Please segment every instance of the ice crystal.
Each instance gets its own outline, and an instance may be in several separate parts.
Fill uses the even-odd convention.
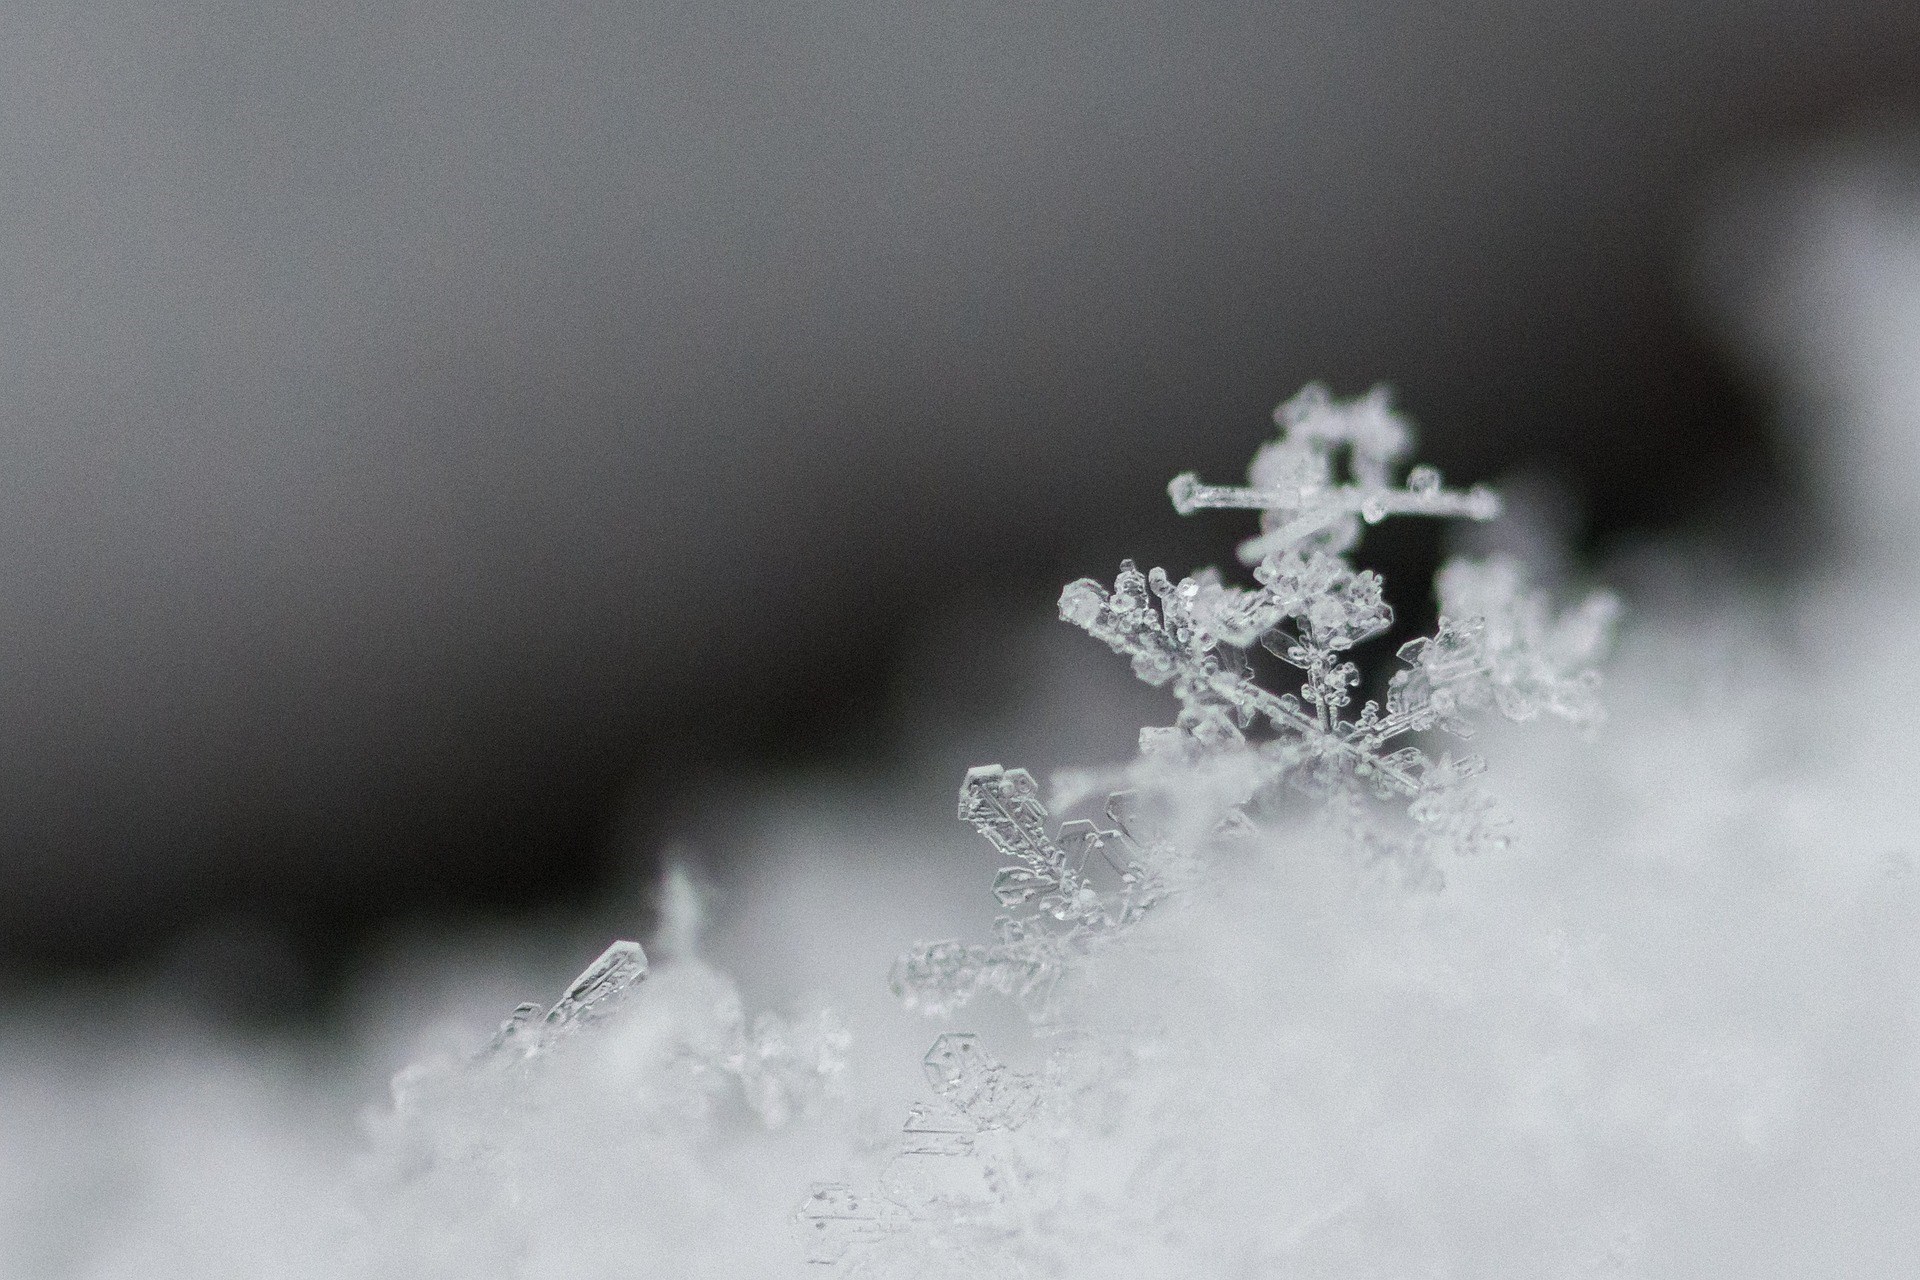
[[[1451,562],[1437,579],[1441,614],[1436,634],[1403,643],[1384,697],[1351,710],[1363,676],[1351,653],[1393,625],[1380,576],[1347,560],[1366,526],[1395,514],[1492,519],[1500,504],[1488,489],[1448,490],[1433,467],[1416,466],[1395,482],[1412,437],[1382,388],[1343,404],[1312,385],[1275,411],[1280,436],[1257,451],[1246,487],[1210,486],[1185,473],[1168,488],[1178,513],[1235,508],[1260,512],[1261,533],[1238,548],[1257,586],[1231,587],[1211,568],[1179,581],[1124,561],[1111,589],[1087,578],[1066,586],[1059,614],[1128,658],[1140,680],[1172,691],[1181,709],[1173,726],[1143,729],[1131,787],[1108,797],[1105,825],[1076,819],[1054,829],[1029,772],[990,764],[968,772],[958,810],[1002,859],[991,890],[1001,908],[991,943],[933,942],[898,959],[890,986],[908,1006],[943,1016],[989,989],[1023,1004],[1052,1047],[1041,1077],[1017,1075],[995,1060],[972,1033],[942,1034],[924,1062],[935,1101],[914,1106],[876,1191],[820,1184],[797,1211],[810,1262],[860,1275],[922,1275],[930,1257],[993,1275],[1023,1275],[1037,1245],[1030,1227],[1064,1192],[1064,1168],[1090,1131],[1075,1132],[1070,1115],[1083,1099],[1115,1094],[1134,1059],[1170,1050],[1136,1026],[1120,1054],[1102,1055],[1094,1029],[1074,1019],[1072,978],[1202,870],[1208,852],[1300,807],[1289,798],[1304,793],[1324,830],[1363,861],[1397,865],[1410,883],[1438,885],[1440,856],[1495,848],[1505,839],[1494,802],[1477,784],[1482,760],[1433,747],[1430,735],[1470,736],[1474,717],[1491,709],[1515,721],[1549,715],[1590,729],[1601,719],[1593,664],[1608,638],[1616,606],[1603,592],[1562,613],[1506,559]],[[1258,647],[1299,673],[1298,688],[1276,694],[1257,681],[1251,652]],[[1146,797],[1171,798],[1185,820],[1169,826],[1143,820]],[[1149,1186],[1173,1176],[1166,1168],[1133,1170]]]
[[[491,1053],[528,1057],[552,1046],[561,1039],[612,1014],[632,988],[647,977],[648,963],[644,952],[637,942],[623,940],[612,943],[569,987],[543,1017],[538,1005],[523,1002],[504,1022],[488,1047]]]
[[[704,1019],[682,1027],[676,1058],[687,1076],[703,1091],[716,1082],[730,1081],[754,1116],[767,1127],[778,1128],[820,1095],[823,1085],[841,1072],[849,1037],[829,1009],[793,1021],[764,1011],[749,1023],[731,984],[695,960],[685,959],[671,967],[709,978]],[[616,1018],[629,997],[649,973],[647,956],[635,941],[616,941],[571,984],[544,1016],[537,1004],[520,1004],[506,1020],[472,1066],[478,1069],[514,1070],[515,1064],[549,1053],[581,1031]],[[414,1082],[404,1074],[396,1086],[396,1096],[405,1096]]]
[[[720,1132],[775,1134],[829,1103],[844,1065],[850,1038],[836,1017],[824,1010],[791,1019],[764,1013],[749,1021],[732,981],[691,956],[670,956],[653,974],[638,943],[617,941],[568,986],[551,1008],[522,1003],[478,1054],[417,1062],[394,1078],[392,1112],[373,1119],[373,1150],[363,1175],[369,1268],[383,1274],[456,1274],[410,1269],[439,1236],[460,1241],[458,1254],[484,1275],[488,1262],[552,1242],[554,1211],[590,1218],[586,1207],[555,1205],[543,1190],[584,1180],[576,1175],[556,1179],[555,1170],[625,1143],[631,1159],[658,1158],[667,1169],[685,1160],[684,1151]]]
[[[984,988],[1014,997],[1036,1014],[1044,1012],[1070,957],[1133,924],[1166,887],[1154,866],[1155,842],[1130,829],[1125,794],[1110,797],[1107,812],[1111,830],[1086,819],[1065,824],[1052,836],[1034,778],[1025,770],[991,765],[970,769],[960,792],[959,817],[974,826],[1007,862],[992,882],[992,893],[1002,907],[1024,909],[996,920],[994,943],[969,945],[954,940],[931,944],[899,958],[891,976],[891,988],[907,1005],[938,1014],[953,1010]]]
[[[948,1033],[938,1037],[922,1062],[936,1101],[913,1105],[902,1128],[902,1138],[882,1174],[880,1190],[863,1194],[843,1184],[816,1184],[796,1213],[809,1263],[854,1266],[857,1274],[891,1274],[891,1263],[922,1275],[929,1255],[941,1252],[976,1269],[1006,1258],[1000,1247],[1014,1232],[1014,1190],[1028,1180],[1028,1164],[1012,1138],[1045,1103],[1045,1092],[1035,1078],[1012,1071],[988,1053],[974,1033]],[[1000,1274],[992,1270],[970,1270],[963,1274]]]
[[[1380,576],[1347,561],[1365,525],[1399,513],[1489,519],[1499,513],[1498,499],[1487,489],[1447,490],[1434,468],[1416,465],[1396,488],[1392,472],[1410,448],[1411,434],[1380,389],[1345,404],[1312,385],[1275,411],[1281,436],[1256,453],[1245,488],[1203,485],[1190,472],[1173,480],[1169,492],[1182,515],[1209,508],[1258,510],[1263,532],[1238,548],[1258,586],[1228,586],[1213,569],[1174,582],[1158,567],[1145,574],[1125,561],[1110,591],[1092,578],[1070,583],[1060,598],[1060,615],[1129,658],[1142,681],[1171,688],[1182,709],[1173,727],[1142,730],[1142,754],[1186,764],[1232,764],[1246,780],[1243,809],[1271,808],[1283,784],[1321,798],[1355,843],[1397,860],[1412,879],[1434,879],[1434,854],[1483,848],[1502,842],[1498,818],[1475,783],[1482,762],[1408,742],[1435,729],[1461,739],[1472,736],[1471,716],[1489,707],[1516,721],[1545,713],[1590,728],[1600,717],[1594,661],[1607,640],[1616,605],[1602,592],[1565,614],[1555,614],[1545,594],[1527,587],[1512,560],[1455,561],[1438,578],[1441,618],[1436,635],[1404,643],[1383,706],[1372,699],[1348,714],[1363,675],[1348,653],[1392,626]],[[1275,694],[1257,682],[1249,652],[1258,647],[1302,674],[1298,690]],[[1375,802],[1398,798],[1415,822],[1400,833],[1374,819]]]

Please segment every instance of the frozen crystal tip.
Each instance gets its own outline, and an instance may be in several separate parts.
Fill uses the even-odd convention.
[[[1198,508],[1194,498],[1200,483],[1196,474],[1192,472],[1185,472],[1175,477],[1168,485],[1168,492],[1177,513],[1184,516],[1193,514]]]
[[[1063,589],[1058,605],[1060,617],[1066,621],[1085,628],[1096,622],[1107,599],[1107,593],[1101,585],[1092,579],[1083,578],[1070,583]]]
[[[604,1015],[625,991],[646,977],[648,970],[647,959],[640,945],[632,941],[623,940],[615,942],[569,986],[566,992],[547,1014],[546,1023],[551,1027],[582,1023]]]

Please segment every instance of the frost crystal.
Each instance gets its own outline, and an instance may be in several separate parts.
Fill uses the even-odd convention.
[[[607,1017],[618,1007],[630,989],[645,979],[648,973],[647,957],[637,942],[616,940],[568,988],[542,1019],[538,1005],[520,1004],[502,1025],[488,1048],[490,1052],[530,1056],[591,1024]]]
[[[1384,389],[1343,405],[1312,385],[1275,412],[1281,435],[1256,453],[1247,487],[1207,486],[1184,474],[1169,487],[1177,510],[1233,508],[1260,510],[1263,533],[1238,549],[1259,586],[1230,587],[1211,569],[1175,583],[1159,568],[1145,574],[1126,561],[1110,592],[1091,578],[1073,582],[1061,593],[1060,615],[1129,658],[1142,681],[1171,688],[1182,708],[1174,727],[1142,730],[1142,753],[1182,764],[1235,766],[1246,780],[1242,811],[1272,808],[1282,784],[1322,798],[1356,843],[1399,861],[1410,878],[1434,879],[1434,854],[1495,846],[1503,840],[1492,807],[1473,782],[1482,768],[1477,756],[1435,755],[1405,740],[1437,729],[1462,739],[1472,735],[1471,714],[1491,706],[1516,721],[1546,713],[1588,727],[1600,718],[1594,662],[1607,640],[1617,605],[1604,593],[1557,617],[1544,594],[1526,588],[1513,561],[1453,562],[1439,577],[1442,617],[1436,635],[1403,644],[1384,707],[1371,699],[1349,716],[1362,673],[1347,653],[1390,627],[1394,616],[1379,576],[1346,560],[1364,525],[1397,513],[1492,519],[1500,505],[1488,490],[1449,491],[1431,467],[1413,467],[1404,487],[1393,487],[1392,471],[1410,447],[1410,430],[1390,409]],[[1298,691],[1274,694],[1256,682],[1249,652],[1257,646],[1302,674]],[[1377,801],[1402,800],[1415,828],[1400,834],[1372,818]],[[1336,478],[1343,458],[1351,479]]]
[[[992,943],[933,942],[897,960],[890,986],[908,1006],[943,1016],[989,989],[1021,1003],[1052,1046],[1040,1076],[1011,1073],[970,1032],[940,1035],[924,1061],[934,1100],[913,1106],[877,1191],[817,1185],[796,1214],[811,1262],[861,1276],[925,1276],[936,1261],[953,1274],[1029,1275],[1058,1269],[1035,1250],[1102,1247],[1074,1237],[1059,1209],[1075,1179],[1066,1170],[1107,1135],[1132,1062],[1182,1051],[1139,1026],[1116,1042],[1075,1014],[1075,979],[1156,907],[1197,880],[1210,855],[1290,812],[1290,796],[1307,795],[1321,825],[1363,861],[1396,864],[1410,884],[1439,885],[1438,858],[1496,847],[1504,840],[1492,799],[1477,786],[1482,760],[1432,748],[1425,735],[1470,736],[1473,716],[1490,709],[1517,721],[1548,715],[1591,729],[1601,718],[1593,663],[1607,643],[1617,605],[1602,592],[1562,614],[1505,559],[1451,562],[1437,579],[1442,614],[1436,634],[1403,644],[1384,698],[1351,711],[1363,675],[1349,654],[1393,624],[1380,576],[1347,561],[1365,526],[1396,514],[1492,519],[1500,504],[1488,489],[1448,490],[1433,467],[1416,466],[1395,482],[1412,437],[1382,388],[1344,404],[1312,385],[1275,411],[1280,436],[1257,451],[1246,487],[1210,486],[1185,473],[1168,486],[1176,511],[1258,510],[1262,532],[1238,548],[1257,586],[1231,587],[1211,568],[1179,581],[1124,561],[1111,589],[1087,578],[1066,586],[1059,614],[1128,658],[1143,682],[1172,691],[1181,709],[1173,726],[1142,730],[1140,757],[1106,805],[1107,826],[1079,819],[1052,829],[1031,774],[990,764],[968,772],[958,810],[1002,859],[991,890],[1002,909]],[[1255,679],[1256,647],[1299,673],[1297,688],[1275,694]],[[1183,1185],[1188,1160],[1162,1144],[1165,1166],[1132,1169],[1140,1185]],[[1084,1167],[1075,1195],[1102,1199],[1124,1169]],[[1147,822],[1155,800],[1171,821]]]
[[[1043,1092],[1034,1078],[1010,1071],[983,1048],[977,1035],[950,1032],[937,1039],[923,1060],[926,1077],[938,1100],[913,1106],[902,1128],[902,1139],[881,1178],[882,1191],[864,1195],[840,1183],[814,1186],[796,1214],[810,1262],[820,1265],[855,1265],[859,1274],[924,1273],[930,1240],[939,1242],[933,1250],[977,1269],[962,1274],[1002,1274],[990,1268],[1015,1230],[1015,1191],[1029,1180],[1030,1154],[1026,1159],[1013,1138],[1043,1104]]]
[[[900,958],[891,975],[892,990],[909,1006],[943,1014],[967,1002],[983,987],[1014,997],[1037,1016],[1043,1013],[1070,957],[1133,924],[1165,888],[1153,868],[1153,843],[1129,832],[1124,794],[1111,798],[1107,813],[1114,830],[1083,820],[1065,824],[1051,837],[1034,778],[1025,770],[991,765],[970,769],[960,793],[959,816],[975,827],[1007,862],[993,880],[992,893],[1002,907],[1024,909],[996,920],[994,944],[969,946],[956,941],[931,944]]]

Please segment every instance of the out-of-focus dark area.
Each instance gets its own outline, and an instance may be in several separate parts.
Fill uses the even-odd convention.
[[[1584,510],[1587,544],[1708,520],[1798,483],[1765,408],[1695,325],[1681,270],[1704,187],[1722,167],[1920,110],[1920,8],[1887,0],[1711,5],[831,4],[70,3],[11,3],[0,22],[0,953],[15,970],[211,948],[201,973],[289,948],[292,967],[329,964],[384,918],[463,909],[539,909],[586,897],[673,827],[697,779],[824,760],[878,768],[906,745],[892,718],[915,643],[941,619],[991,609],[1048,618],[1059,583],[1134,554],[1179,568],[1224,557],[1238,528],[1174,518],[1163,485],[1176,470],[1238,476],[1277,402],[1312,377],[1349,393],[1386,378],[1423,429],[1423,455],[1460,480],[1551,474]],[[1378,548],[1390,569],[1431,567],[1433,546],[1414,538]],[[947,671],[931,685],[956,701],[996,696]]]

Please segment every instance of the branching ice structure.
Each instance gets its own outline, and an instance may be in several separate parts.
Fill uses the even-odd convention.
[[[1347,714],[1362,675],[1348,654],[1392,626],[1380,576],[1348,562],[1364,528],[1394,514],[1493,519],[1500,505],[1489,489],[1447,490],[1433,467],[1417,466],[1394,482],[1412,437],[1382,388],[1343,404],[1312,384],[1275,411],[1279,437],[1256,452],[1246,486],[1213,486],[1184,473],[1168,486],[1176,511],[1258,510],[1262,532],[1238,548],[1258,586],[1231,587],[1211,568],[1179,581],[1124,561],[1112,589],[1082,578],[1062,591],[1059,614],[1129,659],[1142,681],[1172,690],[1181,707],[1173,726],[1142,730],[1140,757],[1105,810],[1112,827],[1074,820],[1051,834],[1035,781],[1024,769],[973,768],[961,788],[959,812],[1005,860],[992,885],[1003,914],[991,943],[937,942],[899,958],[890,980],[906,1005],[944,1015],[987,989],[1016,999],[1056,1047],[1043,1078],[1013,1075],[968,1034],[943,1034],[926,1059],[937,1102],[915,1107],[878,1190],[863,1194],[839,1183],[816,1186],[797,1214],[810,1262],[861,1275],[922,1275],[935,1257],[964,1274],[1024,1275],[1038,1206],[1065,1193],[1058,1175],[1070,1113],[1103,1085],[1096,1033],[1073,1018],[1070,982],[1080,967],[1203,871],[1208,847],[1252,833],[1265,818],[1288,816],[1287,792],[1311,796],[1327,836],[1367,861],[1395,864],[1410,883],[1439,886],[1439,858],[1499,847],[1505,838],[1491,799],[1476,785],[1483,761],[1411,741],[1438,732],[1466,739],[1475,715],[1491,709],[1514,721],[1548,715],[1590,729],[1601,720],[1594,663],[1607,643],[1618,605],[1602,592],[1559,614],[1510,559],[1450,562],[1436,580],[1442,616],[1436,634],[1404,643],[1384,699]],[[1275,694],[1256,682],[1251,653],[1257,646],[1302,674],[1298,691]],[[1155,804],[1176,820],[1149,824],[1141,815]]]
[[[1394,619],[1379,576],[1347,562],[1364,526],[1396,513],[1493,519],[1499,500],[1486,488],[1450,492],[1431,467],[1415,466],[1401,488],[1391,484],[1392,470],[1410,449],[1411,430],[1390,408],[1383,388],[1343,405],[1311,385],[1275,412],[1281,436],[1256,453],[1246,487],[1208,486],[1186,473],[1169,485],[1176,509],[1185,515],[1208,507],[1259,510],[1264,532],[1238,548],[1259,586],[1251,590],[1226,585],[1212,569],[1174,583],[1158,567],[1145,575],[1125,561],[1110,593],[1093,579],[1078,579],[1061,593],[1060,615],[1129,658],[1142,681],[1171,688],[1182,708],[1174,727],[1142,730],[1142,754],[1193,764],[1228,764],[1247,777],[1246,802],[1258,809],[1284,783],[1325,799],[1358,841],[1377,854],[1395,855],[1415,878],[1432,874],[1434,852],[1485,849],[1504,840],[1487,801],[1472,782],[1482,769],[1481,759],[1397,744],[1435,728],[1464,740],[1474,732],[1470,716],[1490,706],[1515,721],[1546,713],[1589,728],[1601,719],[1593,662],[1607,641],[1617,604],[1601,592],[1565,615],[1554,616],[1543,593],[1527,589],[1513,561],[1453,562],[1437,580],[1442,614],[1437,634],[1405,643],[1383,707],[1371,699],[1350,719],[1345,713],[1362,678],[1348,651],[1387,630]],[[1256,683],[1248,654],[1256,645],[1304,674],[1298,692],[1275,695]],[[1368,799],[1403,799],[1416,827],[1406,836],[1366,819]],[[1258,726],[1272,735],[1255,746],[1247,735]],[[1340,482],[1335,469],[1344,456],[1351,478]]]
[[[968,1001],[978,989],[991,989],[1012,997],[1036,1013],[1046,1009],[1070,956],[1131,925],[1165,891],[1166,879],[1156,864],[1168,850],[1142,832],[1139,817],[1128,812],[1133,797],[1123,792],[1110,797],[1106,811],[1113,830],[1085,820],[1062,824],[1057,837],[1050,835],[1035,781],[1026,770],[990,765],[970,769],[960,792],[959,817],[974,826],[1008,863],[995,877],[991,892],[1003,908],[1029,907],[1023,914],[998,918],[994,944],[970,946],[956,941],[936,943],[899,958],[891,976],[891,986],[907,1005],[942,1014]]]

